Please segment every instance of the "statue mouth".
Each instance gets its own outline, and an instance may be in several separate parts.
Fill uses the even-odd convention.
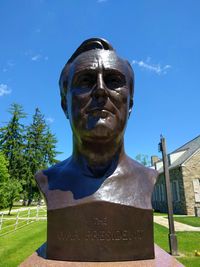
[[[86,112],[86,113],[95,117],[98,117],[105,118],[111,115],[114,116],[113,112],[105,108],[93,108],[89,110]]]

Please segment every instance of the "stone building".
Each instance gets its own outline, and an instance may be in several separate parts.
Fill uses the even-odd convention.
[[[171,189],[172,193],[173,203],[173,209],[175,214],[179,214],[196,215],[200,216],[200,151],[200,135],[194,139],[185,144],[168,155],[169,168]],[[162,161],[155,157],[153,157],[153,162],[152,163],[153,167],[159,172],[159,176],[153,192],[152,201],[153,207],[155,211],[167,212],[166,191],[163,170],[163,165]]]

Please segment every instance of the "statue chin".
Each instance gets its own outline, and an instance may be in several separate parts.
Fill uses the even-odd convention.
[[[85,135],[86,139],[90,140],[94,140],[94,142],[98,141],[99,140],[110,141],[110,140],[114,141],[113,138],[116,138],[116,132],[118,137],[119,135],[119,129],[115,129],[117,130],[113,131],[113,125],[110,125],[100,120],[96,125],[85,132]]]
[[[89,119],[87,123],[86,130],[86,136],[90,138],[106,139],[110,139],[120,135],[120,134],[123,130],[119,129],[124,127],[121,127],[119,121],[118,124],[116,119],[111,117],[107,117],[107,118],[98,118]]]

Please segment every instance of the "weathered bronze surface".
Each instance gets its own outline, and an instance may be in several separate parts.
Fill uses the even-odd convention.
[[[146,210],[118,204],[100,201],[77,205],[57,210],[48,211],[48,228],[47,251],[47,258],[58,260],[61,259],[71,261],[120,261],[129,260],[150,259],[154,258],[154,251],[152,210]]]
[[[134,78],[133,70],[128,62],[120,58],[108,42],[98,37],[84,41],[68,61],[62,71],[60,78],[61,105],[66,116],[70,123],[73,134],[73,152],[71,157],[46,170],[39,172],[36,176],[37,182],[46,199],[48,211],[47,256],[50,258],[65,259],[85,261],[92,260],[91,255],[98,261],[115,260],[127,260],[152,258],[153,250],[152,215],[151,196],[157,175],[156,171],[145,167],[127,156],[124,149],[124,134],[127,122],[132,110],[133,104]],[[88,221],[85,214],[89,215],[84,206],[89,211],[91,218],[97,215],[96,210],[100,210],[99,214],[102,218],[107,217],[110,211],[109,228],[105,226],[103,231],[110,231],[111,228],[115,229],[115,225],[122,229],[128,221],[133,222],[133,216],[137,217],[132,226],[126,225],[131,232],[137,231],[137,222],[141,222],[142,230],[149,237],[143,241],[143,247],[148,238],[149,248],[144,251],[137,249],[138,239],[127,243],[127,252],[120,251],[115,240],[92,246],[92,240],[87,242],[90,251],[88,259],[85,253],[85,241],[70,242],[70,246],[65,246],[63,242],[54,241],[54,238],[57,234],[58,225],[62,225],[62,231],[68,232],[71,226],[89,231]],[[150,217],[149,230],[145,220]],[[126,216],[121,214],[122,209],[127,211]],[[59,255],[55,250],[56,244],[56,251],[60,250]],[[76,217],[80,219],[75,223]],[[111,210],[115,210],[115,215]]]

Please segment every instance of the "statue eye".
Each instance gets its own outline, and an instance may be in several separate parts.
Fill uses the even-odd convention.
[[[84,75],[79,75],[76,80],[75,83],[76,86],[81,88],[85,88],[92,87],[94,85],[95,79],[94,75],[90,74],[82,74]]]
[[[107,87],[111,89],[115,89],[121,87],[125,85],[125,80],[124,76],[123,76],[119,74],[107,74],[104,79],[104,81]]]

